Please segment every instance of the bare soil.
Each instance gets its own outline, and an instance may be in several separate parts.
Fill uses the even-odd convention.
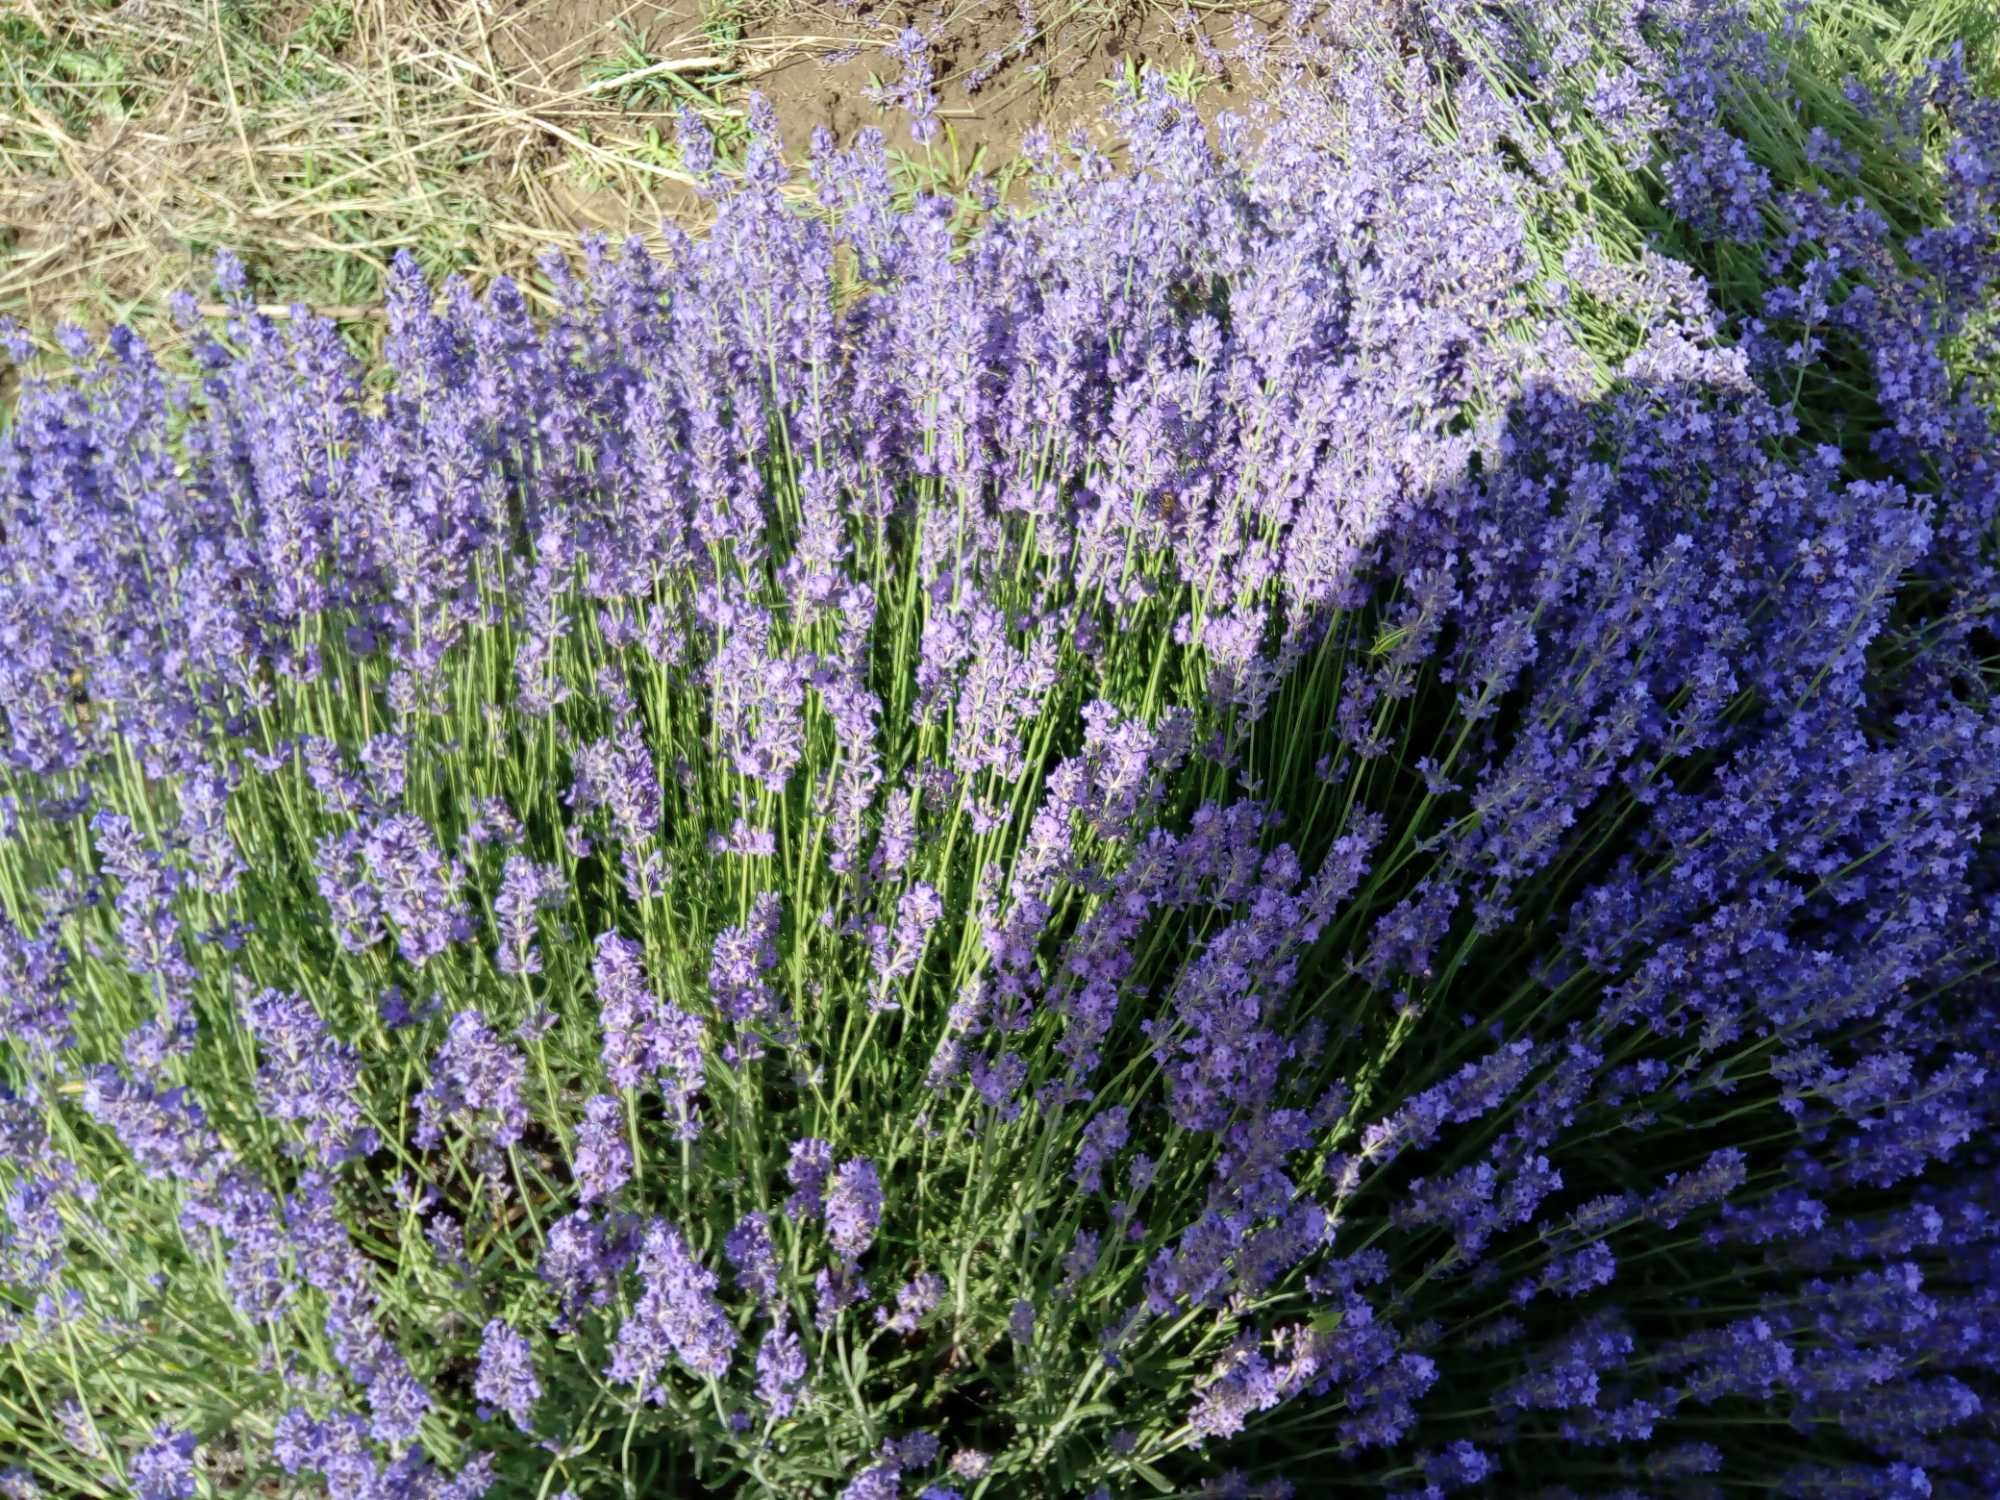
[[[1021,27],[1015,5],[1002,0],[980,6],[946,26],[930,47],[941,116],[965,160],[983,150],[989,166],[1012,157],[1029,128],[1043,125],[1059,140],[1074,129],[1097,135],[1112,97],[1107,83],[1130,60],[1172,67],[1199,60],[1193,37],[1178,33],[1166,12],[1149,7],[1132,11],[1115,24],[1074,21],[1014,51]],[[845,23],[850,34],[863,39],[858,55],[803,56],[780,63],[753,81],[774,106],[788,151],[803,152],[815,127],[826,126],[843,143],[867,125],[883,129],[890,148],[922,156],[905,114],[880,109],[867,95],[872,83],[893,83],[898,67],[885,51],[905,23],[925,29],[922,18],[896,8],[864,7]],[[1248,102],[1226,65],[1200,92],[1197,103],[1206,118]],[[1217,51],[1227,53],[1234,13],[1210,11],[1196,23]],[[800,13],[791,12],[761,27],[759,35],[798,25]],[[995,52],[1009,53],[1002,65],[982,82],[976,75]]]
[[[702,54],[706,49],[702,28],[702,6],[695,0],[663,5],[652,0],[493,0],[488,24],[496,56],[503,66],[519,72],[550,91],[565,92],[582,87],[588,62],[617,52],[623,26],[645,33],[651,53],[664,59]]]

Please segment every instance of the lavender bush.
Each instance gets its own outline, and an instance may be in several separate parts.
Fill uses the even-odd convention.
[[[1204,128],[1156,84],[1120,105],[1125,162],[1033,141],[1039,204],[954,237],[950,202],[898,205],[879,137],[813,154],[817,213],[793,207],[767,117],[702,238],[548,264],[566,310],[538,328],[511,284],[433,293],[399,261],[380,399],[322,320],[259,318],[225,256],[226,329],[186,314],[200,372],[171,377],[133,334],[64,337],[74,374],[29,376],[0,461],[0,695],[7,784],[0,878],[3,1494],[589,1497],[695,1492],[866,1497],[1308,1492],[1991,1496],[2000,1311],[1991,1122],[2000,718],[1993,701],[1995,443],[1976,379],[1990,322],[2000,116],[1949,58],[1907,83],[1910,128],[1943,198],[1920,226],[1810,185],[1785,193],[1725,114],[1783,79],[1737,65],[1780,37],[1648,15],[1588,29],[1555,83],[1522,92],[1478,59],[1532,73],[1549,6],[1504,32],[1410,10],[1408,46],[1351,53],[1339,14],[1294,26],[1282,129]],[[1662,212],[1763,246],[1754,294],[1561,224],[1551,173],[1609,140]],[[1833,134],[1817,148],[1851,186],[1877,180]]]

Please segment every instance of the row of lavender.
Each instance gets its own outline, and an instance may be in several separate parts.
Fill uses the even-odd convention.
[[[0,454],[0,693],[7,785],[0,865],[1,1494],[334,1496],[1075,1495],[1323,1486],[1391,1493],[1992,1495],[2000,1310],[1990,1112],[2000,715],[1992,700],[1994,436],[1966,370],[1989,317],[2000,114],[1947,58],[1889,95],[1849,90],[1853,119],[1948,196],[1919,227],[1868,198],[1781,188],[1727,121],[1742,98],[1786,96],[1786,45],[1728,12],[1542,6],[1560,48],[1445,6],[1368,17],[1294,17],[1275,131],[1203,126],[1154,82],[1120,106],[1124,163],[1031,140],[1040,202],[955,237],[950,202],[898,203],[879,139],[815,151],[805,214],[763,117],[706,233],[659,261],[594,245],[544,328],[510,285],[433,294],[400,262],[381,400],[322,321],[187,317],[200,371],[173,378],[132,335],[66,340],[74,375],[30,379]],[[1603,149],[1633,173],[1655,152],[1664,211],[1760,258],[1757,301],[1724,306],[1681,264],[1548,239],[1576,163]],[[1823,180],[1871,186],[1855,144],[1816,130]]]

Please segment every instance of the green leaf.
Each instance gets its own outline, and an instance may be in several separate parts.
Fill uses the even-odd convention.
[[[1384,627],[1378,633],[1376,639],[1369,649],[1370,656],[1381,656],[1393,650],[1405,640],[1408,634],[1408,627]]]

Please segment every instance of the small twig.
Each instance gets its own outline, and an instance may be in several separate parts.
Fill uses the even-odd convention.
[[[499,72],[492,45],[491,33],[487,21],[487,10],[490,0],[470,0],[470,9],[473,15],[489,77],[497,77]]]
[[[658,62],[611,78],[602,79],[585,86],[580,92],[586,96],[611,90],[631,83],[666,74],[690,73],[719,68],[725,65],[726,59],[715,55]]]
[[[253,188],[260,199],[269,202],[249,139],[234,84],[229,58],[229,45],[215,0],[210,1],[211,26],[224,85],[227,108],[242,150],[245,166]]]
[[[321,316],[337,321],[353,321],[387,317],[384,308],[373,304],[327,304],[305,306],[307,316]],[[203,316],[216,318],[237,316],[247,309],[241,306],[222,303],[202,302],[195,305]],[[291,318],[296,314],[293,304],[255,303],[249,305],[247,310],[270,318]]]

